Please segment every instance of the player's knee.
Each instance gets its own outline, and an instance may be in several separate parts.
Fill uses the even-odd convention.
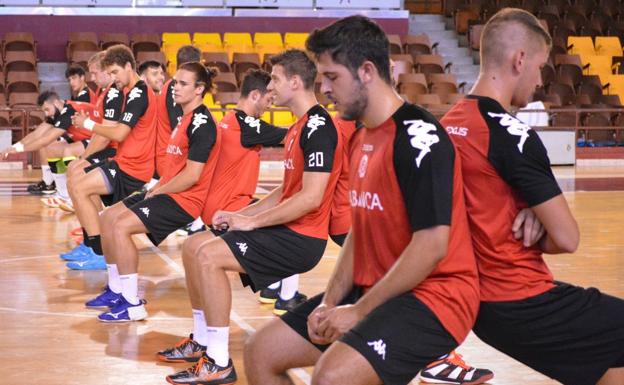
[[[314,369],[312,380],[312,385],[340,385],[341,381],[340,374],[336,367],[331,367],[328,365],[324,364],[323,359],[317,363]]]
[[[189,237],[183,244],[182,249],[182,253],[183,259],[185,263],[192,262],[196,260],[198,250],[201,243],[194,237]]]

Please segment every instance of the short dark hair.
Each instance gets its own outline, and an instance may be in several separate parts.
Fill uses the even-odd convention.
[[[146,71],[151,68],[159,68],[166,72],[166,69],[163,64],[157,61],[153,60],[149,60],[140,64],[138,68],[138,73],[139,75],[143,75],[145,71]]]
[[[366,61],[371,61],[375,66],[380,76],[386,83],[391,84],[389,57],[389,42],[385,33],[379,25],[367,17],[357,15],[341,19],[322,29],[316,29],[311,33],[306,42],[306,48],[317,57],[324,53],[328,53],[333,61],[346,67],[356,77],[357,69]]]
[[[194,73],[196,81],[196,83],[200,83],[204,84],[205,88],[202,96],[209,92],[212,92],[214,88],[213,79],[218,74],[218,70],[212,67],[208,68],[202,64],[198,62],[188,62],[180,65],[178,70],[185,70]]]
[[[48,90],[49,91],[44,91],[38,96],[37,103],[38,106],[42,106],[44,102],[52,102],[56,100],[60,100],[59,96],[56,92]]]
[[[257,90],[263,95],[267,92],[267,87],[271,80],[270,74],[264,70],[258,69],[249,69],[245,74],[241,84],[241,98],[247,98],[252,91]]]
[[[304,51],[296,49],[290,49],[271,57],[270,61],[273,66],[278,65],[282,66],[287,77],[291,77],[297,75],[302,79],[305,89],[308,90],[313,89],[317,73],[316,65]]]
[[[65,76],[67,80],[70,76],[72,76],[77,75],[81,77],[85,77],[86,73],[83,67],[77,64],[73,64],[69,66],[65,72]]]
[[[102,67],[105,68],[116,64],[123,68],[127,63],[130,63],[133,70],[137,69],[136,68],[136,62],[133,54],[131,50],[126,46],[122,44],[118,44],[110,47],[106,50],[106,54],[102,60]]]
[[[191,45],[186,45],[179,48],[176,56],[177,66],[179,67],[181,64],[189,62],[201,62],[201,51],[197,48]]]

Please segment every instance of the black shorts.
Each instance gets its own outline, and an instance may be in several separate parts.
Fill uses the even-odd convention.
[[[109,159],[114,157],[116,154],[116,149],[108,147],[104,149],[96,152],[86,158],[86,159],[91,165],[96,164],[104,162]]]
[[[452,336],[443,326],[431,310],[410,292],[391,299],[378,307],[370,313],[352,329],[340,338],[341,342],[345,343],[359,352],[372,366],[384,384],[407,384],[427,365],[456,348],[458,344]],[[304,338],[310,341],[307,329],[307,317],[321,302],[323,294],[318,294],[281,317],[284,322]],[[339,305],[353,304],[362,296],[362,289],[355,287],[343,300]],[[325,351],[330,345],[315,345],[320,351]]]
[[[254,292],[263,289],[276,282],[293,275],[306,272],[315,267],[323,255],[327,241],[322,239],[307,236],[297,233],[282,224],[258,229],[251,231],[229,231],[220,237],[228,244],[236,258],[247,274],[241,274],[241,280],[244,286],[250,286]]]
[[[347,237],[348,233],[343,233],[345,234],[330,235],[330,238],[337,244],[342,247],[346,238],[346,235]]]
[[[542,294],[520,301],[498,302],[481,302],[476,324],[473,329],[477,336],[488,344],[539,372],[567,385],[594,385],[610,367],[624,367],[624,300],[607,295],[594,288],[585,289],[556,281],[556,287]]]
[[[145,183],[127,174],[120,169],[116,161],[112,160],[107,160],[101,163],[92,164],[83,170],[87,173],[96,169],[100,171],[105,178],[107,186],[109,190],[109,194],[105,194],[101,196],[102,201],[107,207],[121,201],[133,193],[141,190]]]
[[[69,134],[65,133],[60,136],[59,139],[59,140],[63,140],[69,144],[76,142]],[[80,141],[83,145],[85,149],[88,145],[90,141],[89,139],[85,139]]]
[[[134,213],[142,222],[148,231],[147,235],[154,245],[158,246],[169,234],[193,221],[195,219],[178,205],[176,201],[167,194],[159,194],[149,198],[145,199],[146,192],[131,195],[123,200],[123,204]]]

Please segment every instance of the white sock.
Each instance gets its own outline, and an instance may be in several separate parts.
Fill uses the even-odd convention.
[[[159,180],[157,179],[152,178],[145,186],[146,189],[148,190],[152,188]]]
[[[274,290],[278,288],[279,288],[279,286],[281,282],[282,281],[277,281],[279,282],[276,282],[268,286],[268,288]]]
[[[53,182],[53,178],[50,166],[48,165],[41,165],[42,175],[42,180],[47,184],[45,185],[49,185]]]
[[[203,225],[204,227],[204,223],[200,216],[198,218],[193,221],[190,228],[191,231],[195,231],[199,230]]]
[[[53,173],[52,172],[52,176],[56,186],[57,194],[60,197],[64,199],[69,199],[69,196],[67,188],[67,177],[66,173],[57,174]]]
[[[119,276],[121,283],[121,291],[124,298],[130,303],[134,305],[138,305],[140,301],[138,297],[138,273],[122,275]]]
[[[203,310],[192,309],[193,319],[193,339],[201,345],[206,346],[207,344],[207,327]]]
[[[227,366],[229,359],[228,345],[229,341],[229,327],[215,327],[207,326],[206,329],[207,335],[206,354],[215,361],[216,364],[222,367]]]
[[[299,283],[299,273],[290,277],[283,279],[281,282],[280,298],[284,300],[288,300],[294,297],[297,292]]]
[[[117,294],[122,293],[122,287],[119,274],[118,269],[116,264],[107,264],[108,280],[108,285],[110,290]]]

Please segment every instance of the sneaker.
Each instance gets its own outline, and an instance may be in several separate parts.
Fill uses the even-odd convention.
[[[279,297],[276,301],[274,306],[273,313],[280,316],[293,309],[300,304],[307,300],[307,296],[298,292],[292,298],[288,300],[284,300]]]
[[[192,223],[193,225],[192,221],[191,223],[180,229],[176,230],[176,235],[181,236],[189,236],[199,232],[207,230],[205,225],[203,225],[199,228],[195,230],[192,229]]]
[[[281,281],[280,284],[276,289],[272,289],[268,287],[260,291],[259,300],[260,303],[265,304],[274,304],[277,300],[279,298],[279,294],[281,287]]]
[[[195,366],[186,370],[167,376],[166,381],[171,384],[198,385],[223,385],[234,384],[237,380],[236,371],[230,358],[226,367],[222,367],[215,364],[213,360],[204,353]]]
[[[121,297],[121,293],[116,293],[111,290],[107,285],[104,290],[101,294],[94,298],[86,302],[85,305],[88,308],[100,309],[101,308],[113,308],[120,303]]]
[[[157,353],[158,358],[162,361],[167,362],[197,362],[203,355],[206,351],[206,346],[201,345],[193,339],[193,334],[191,333],[189,337],[182,340],[172,348],[166,349]]]
[[[40,182],[28,186],[27,189],[28,192],[34,195],[52,194],[52,193],[56,192],[56,190],[55,183],[53,182],[49,185],[47,185],[44,181],[40,181]]]
[[[87,256],[81,260],[68,262],[66,265],[69,269],[76,270],[106,270],[106,263],[105,259],[102,255],[98,255],[94,253],[91,249],[89,249],[91,254]]]
[[[427,383],[454,384],[463,385],[472,385],[485,383],[494,377],[493,372],[487,369],[480,369],[471,367],[464,362],[461,355],[453,351],[430,364],[420,372],[420,381]]]
[[[75,211],[72,200],[59,197],[57,198],[58,206],[61,210],[62,210],[66,212],[74,213]]]
[[[82,261],[88,259],[92,256],[92,250],[81,242],[77,247],[68,252],[60,254],[60,258],[66,261]]]
[[[98,320],[102,322],[122,322],[137,321],[145,319],[148,316],[144,306],[146,302],[145,300],[140,300],[139,304],[134,305],[130,303],[122,296],[120,296],[120,300],[116,306],[109,311],[103,313],[98,316]]]

